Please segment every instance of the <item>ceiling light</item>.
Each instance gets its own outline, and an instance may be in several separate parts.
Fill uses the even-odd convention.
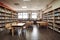
[[[22,0],[25,1],[32,1],[30,0]]]
[[[19,3],[14,3],[14,5],[19,5]]]
[[[27,8],[27,6],[22,6],[22,8]]]

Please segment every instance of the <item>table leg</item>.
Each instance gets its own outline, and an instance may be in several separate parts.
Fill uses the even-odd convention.
[[[12,36],[14,36],[14,29],[12,29]]]

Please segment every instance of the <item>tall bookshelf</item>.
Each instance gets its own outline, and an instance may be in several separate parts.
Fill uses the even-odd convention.
[[[43,21],[47,22],[47,17],[48,19],[47,15],[48,17],[47,13],[44,13],[43,16]]]
[[[18,13],[14,12],[12,12],[12,20],[13,22],[17,22],[18,20],[17,21],[18,17]]]
[[[54,24],[53,26],[54,22],[54,15],[53,11],[51,11],[47,13],[49,15],[47,16],[48,18],[47,22],[48,20],[48,27],[52,29],[53,29]]]
[[[4,27],[5,24],[5,13],[4,13],[4,10],[5,10],[3,7],[0,6],[0,29],[1,27]],[[2,9],[3,8],[3,9]],[[4,9],[4,10],[3,9]]]
[[[55,21],[54,26],[54,30],[60,32],[60,8],[58,8],[54,10],[54,19]]]
[[[48,26],[51,29],[55,30],[56,31],[60,33],[60,8],[57,8],[46,13],[43,14],[43,21],[45,21],[46,20],[48,22]],[[45,17],[47,17],[45,18]],[[46,19],[47,19],[47,20]]]
[[[5,26],[5,24],[8,23],[17,22],[17,12],[13,11],[2,6],[0,6],[0,28],[6,27]]]

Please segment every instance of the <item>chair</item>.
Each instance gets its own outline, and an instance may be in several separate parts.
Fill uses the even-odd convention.
[[[12,30],[11,23],[7,23],[6,25],[5,23],[5,28],[10,30],[11,28]]]
[[[29,21],[26,22],[26,27],[28,28],[32,27],[33,22]]]
[[[11,23],[7,23],[6,22],[5,27],[7,30],[8,31],[9,29],[9,33],[11,33],[13,37],[13,35],[14,31],[12,25],[11,27]]]
[[[18,24],[17,23],[17,22],[13,22],[12,25]]]
[[[17,32],[17,28],[13,28],[14,30],[14,34],[18,33]],[[19,22],[13,22],[12,25],[15,25]]]
[[[35,26],[37,23],[35,20],[34,22]]]

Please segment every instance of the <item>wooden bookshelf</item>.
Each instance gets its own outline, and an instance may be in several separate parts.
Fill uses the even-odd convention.
[[[43,21],[47,22],[47,13],[44,13],[43,16]]]
[[[60,33],[60,8],[57,8],[53,10],[43,14],[43,21],[45,21],[46,20],[48,22],[48,27]],[[46,19],[47,19],[47,20]]]
[[[17,12],[15,12],[2,6],[0,6],[0,28],[5,27],[5,24],[8,23],[17,22]]]
[[[53,28],[54,24],[53,26],[54,22],[54,15],[53,11],[49,11],[51,12],[48,12],[48,21],[49,25],[48,23],[49,28],[53,29],[54,27]]]
[[[58,32],[60,32],[60,8],[58,8],[54,10],[54,21],[55,19],[54,26],[54,30]]]
[[[17,22],[18,17],[18,13],[14,12],[12,14],[12,18],[13,22]]]

